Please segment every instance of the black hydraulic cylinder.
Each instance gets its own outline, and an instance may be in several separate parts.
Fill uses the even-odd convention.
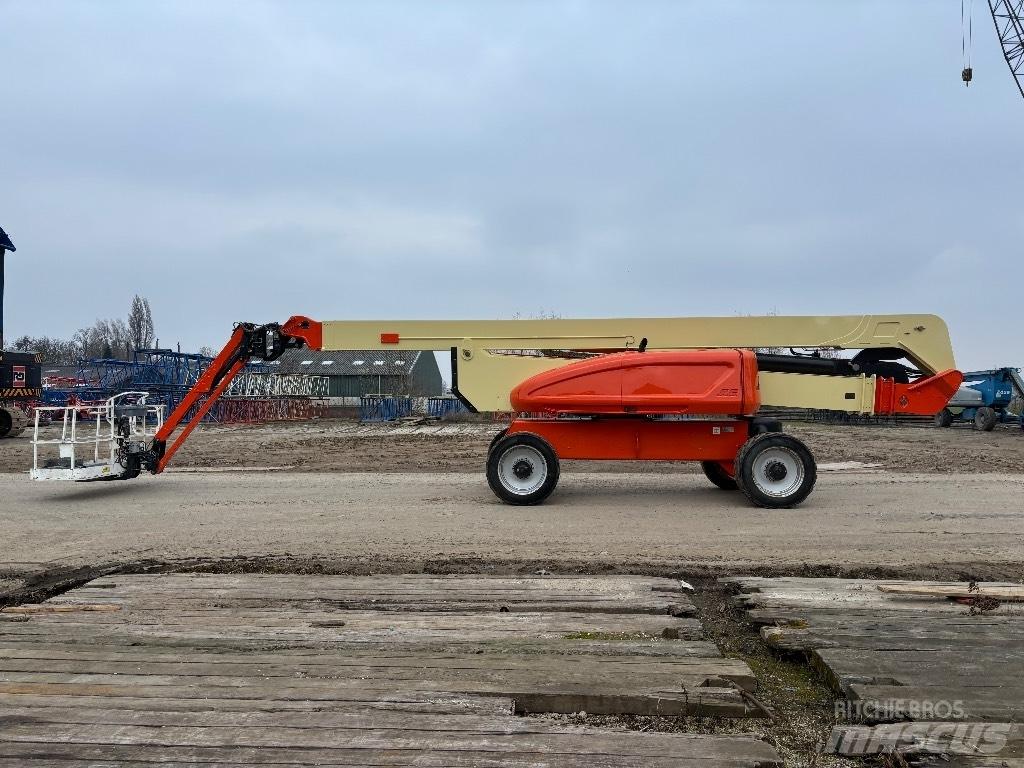
[[[768,372],[848,376],[857,375],[849,360],[832,358],[756,353],[758,370]]]

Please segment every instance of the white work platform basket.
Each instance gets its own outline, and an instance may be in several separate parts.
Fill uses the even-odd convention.
[[[164,423],[164,406],[147,404],[147,392],[124,392],[101,403],[36,408],[32,441],[33,453],[32,479],[85,481],[136,477],[140,470],[128,461],[129,456],[151,448],[154,437]],[[60,428],[60,437],[40,437],[41,415],[48,411],[52,425]]]

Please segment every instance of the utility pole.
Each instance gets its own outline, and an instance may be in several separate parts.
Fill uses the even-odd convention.
[[[1,227],[0,230],[0,354],[1,356],[4,348],[4,335],[3,330],[4,306],[3,302],[4,294],[4,269],[5,255],[7,251],[13,252],[17,250],[7,235]]]

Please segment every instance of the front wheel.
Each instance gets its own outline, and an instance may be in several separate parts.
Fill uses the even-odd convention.
[[[953,422],[953,414],[948,408],[944,408],[935,415],[934,420],[935,425],[942,428],[947,428],[951,426]]]
[[[816,463],[808,448],[799,440],[787,434],[779,433],[765,433],[751,438],[741,447],[736,459],[736,481],[739,488],[750,501],[757,506],[768,508],[788,508],[798,505],[811,493],[816,481]]]
[[[548,442],[533,433],[515,433],[503,437],[496,442],[489,452],[486,473],[489,486],[498,498],[507,503],[515,505],[534,505],[542,502],[551,494],[558,482],[560,469],[558,457]]]

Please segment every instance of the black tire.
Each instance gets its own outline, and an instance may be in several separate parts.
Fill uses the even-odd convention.
[[[952,413],[948,408],[944,408],[936,414],[935,413],[934,422],[937,427],[946,428],[950,427],[952,425],[954,418]]]
[[[0,408],[0,438],[6,437],[12,432],[13,421],[12,414],[7,410],[1,407]]]
[[[723,490],[730,491],[734,491],[739,488],[734,477],[727,473],[719,461],[702,461],[701,466],[706,476],[714,485]]]
[[[506,436],[508,432],[508,427],[504,428],[495,435],[491,441],[488,448],[488,458],[491,452],[494,448],[497,443]]]
[[[134,458],[129,458],[125,465],[124,470],[116,479],[123,480],[128,480],[137,478],[141,473],[141,466],[137,458],[133,457]]]
[[[550,495],[557,485],[560,469],[558,457],[548,442],[537,435],[530,433],[513,433],[498,440],[489,452],[486,473],[489,486],[499,499],[513,505],[533,505],[541,503]]]
[[[975,427],[980,430],[988,432],[993,430],[997,421],[997,415],[994,409],[987,407],[982,407],[977,409],[974,420]]]
[[[736,479],[738,487],[754,505],[767,508],[790,508],[802,502],[813,490],[816,480],[816,463],[810,451],[800,440],[783,433],[766,433],[752,437],[741,447],[736,459]]]

